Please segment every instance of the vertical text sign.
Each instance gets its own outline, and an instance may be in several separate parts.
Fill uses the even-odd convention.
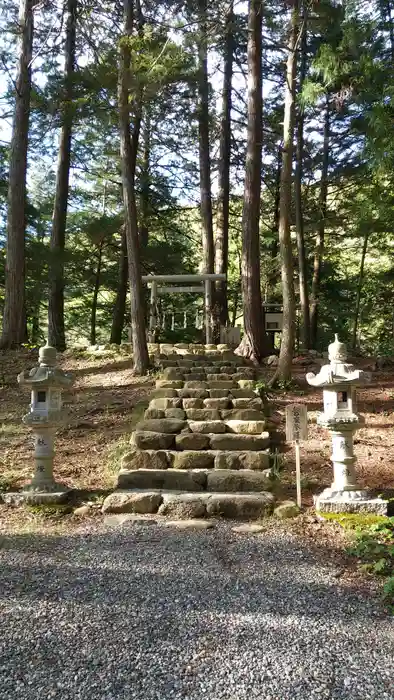
[[[307,408],[305,404],[289,404],[286,408],[286,440],[289,442],[298,442],[307,440]]]

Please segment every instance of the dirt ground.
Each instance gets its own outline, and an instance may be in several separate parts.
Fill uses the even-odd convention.
[[[74,388],[64,394],[64,402],[69,414],[68,422],[59,430],[56,441],[55,473],[58,480],[85,492],[85,498],[99,498],[100,494],[112,488],[119,463],[119,457],[129,440],[137,404],[148,397],[155,377],[139,378],[133,377],[131,361],[123,355],[105,356],[88,358],[63,357],[58,364],[75,376]],[[355,450],[360,484],[381,490],[394,489],[394,373],[374,372],[371,385],[360,392],[358,408],[365,416],[367,426],[356,433]],[[20,371],[36,364],[37,352],[27,351],[0,353],[0,488],[7,489],[20,486],[30,478],[33,465],[32,442],[31,435],[21,421],[29,406],[29,394],[18,386],[16,378]],[[307,403],[309,415],[309,439],[302,446],[302,473],[303,503],[307,507],[313,504],[313,495],[331,482],[332,472],[330,460],[331,449],[328,433],[315,424],[317,412],[322,409],[322,392],[311,390],[305,380],[306,369],[297,367],[294,372],[295,388],[289,392],[277,393],[271,398],[284,423],[284,408],[289,401]],[[294,454],[289,448],[283,457],[283,496],[295,496],[294,475]],[[15,518],[5,506],[0,506],[0,528]]]

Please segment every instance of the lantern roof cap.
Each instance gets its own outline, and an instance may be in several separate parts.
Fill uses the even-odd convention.
[[[48,387],[57,388],[66,388],[72,385],[74,380],[72,376],[56,366],[57,351],[54,347],[47,345],[39,348],[39,364],[29,370],[23,370],[17,377],[19,384],[24,386],[42,388]]]
[[[369,373],[356,369],[354,365],[346,362],[347,358],[347,345],[339,340],[338,334],[335,334],[335,341],[328,346],[328,355],[330,363],[322,366],[318,374],[309,373],[305,376],[309,385],[324,388],[330,388],[333,390],[339,390],[338,385],[361,384],[369,382],[371,378]],[[337,384],[337,389],[334,388]]]

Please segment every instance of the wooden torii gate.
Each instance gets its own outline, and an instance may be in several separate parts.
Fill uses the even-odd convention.
[[[149,341],[154,342],[154,335],[157,324],[157,300],[159,295],[170,293],[195,293],[204,295],[204,309],[205,323],[206,343],[209,344],[213,342],[213,333],[212,320],[210,317],[210,310],[212,306],[212,286],[215,281],[226,281],[226,274],[215,274],[207,273],[205,274],[165,275],[148,275],[142,277],[143,283],[147,283],[151,290],[150,305],[149,332]],[[192,283],[194,286],[160,286],[168,283]]]

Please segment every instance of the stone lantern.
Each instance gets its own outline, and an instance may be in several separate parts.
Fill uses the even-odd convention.
[[[18,376],[18,383],[31,389],[31,399],[30,410],[23,418],[23,423],[33,430],[34,438],[35,473],[30,484],[26,486],[22,495],[25,499],[35,503],[52,502],[61,502],[66,498],[70,490],[63,485],[55,482],[53,475],[54,447],[54,436],[57,428],[64,422],[66,415],[62,408],[62,390],[71,386],[73,382],[72,377],[56,366],[56,349],[49,346],[39,348],[39,365],[30,370],[24,370]]]
[[[347,349],[345,344],[339,341],[337,334],[334,342],[329,345],[328,352],[329,364],[322,366],[318,374],[309,373],[305,376],[309,385],[323,388],[324,412],[319,414],[317,424],[329,430],[332,440],[333,481],[331,487],[324,490],[315,500],[317,510],[329,512],[370,512],[386,514],[387,502],[380,499],[370,498],[368,491],[360,488],[357,484],[355,469],[356,458],[353,449],[353,434],[366,423],[364,419],[357,411],[356,387],[368,383],[371,379],[370,374],[356,368],[347,362]]]

